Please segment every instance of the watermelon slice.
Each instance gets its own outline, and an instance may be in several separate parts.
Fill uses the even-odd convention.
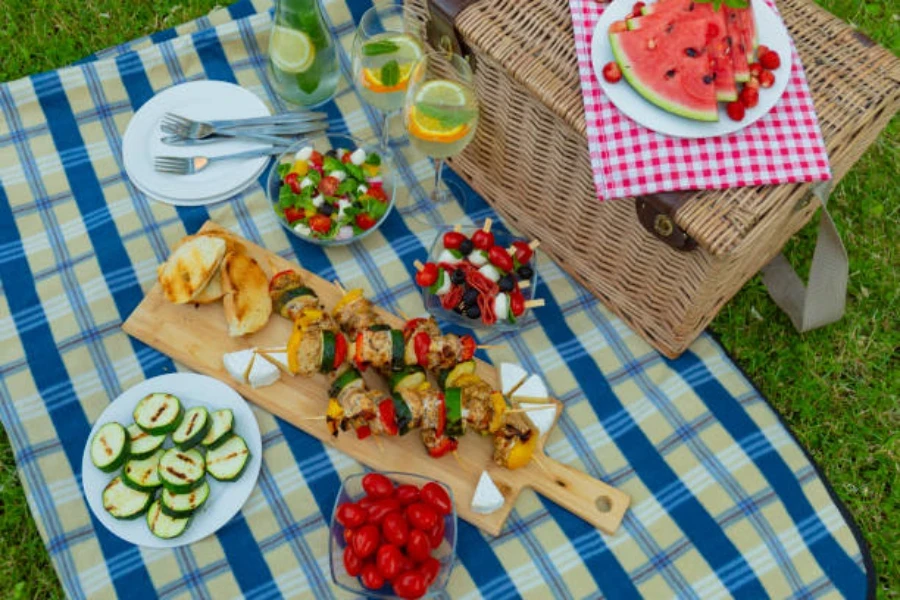
[[[717,99],[721,102],[730,102],[738,99],[731,43],[726,23],[725,13],[721,10],[715,11],[710,3],[697,3],[692,0],[664,0],[663,2],[645,7],[650,9],[644,16],[627,20],[628,29],[639,29],[649,23],[664,21],[668,24],[676,21],[702,19],[707,22],[707,33],[705,51],[708,55],[715,79]],[[704,52],[702,47],[693,51]]]
[[[731,55],[734,69],[734,77],[737,82],[745,82],[750,80],[749,62],[753,59],[748,60],[746,51],[746,45],[743,39],[744,33],[741,23],[741,17],[736,9],[726,7],[724,8],[728,33],[728,38],[731,43],[732,49]]]
[[[701,19],[672,21],[664,19],[649,23],[637,29],[609,34],[613,54],[626,79],[637,92],[650,102],[671,113],[700,121],[718,121],[718,108],[716,94],[715,77],[711,71],[709,56],[704,52],[695,51],[706,46],[707,22]]]

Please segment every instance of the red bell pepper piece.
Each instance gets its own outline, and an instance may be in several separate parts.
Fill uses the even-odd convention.
[[[462,347],[462,361],[467,361],[471,359],[474,355],[476,348],[476,343],[473,337],[469,335],[465,335],[460,338],[460,342]]]
[[[417,361],[419,365],[425,367],[428,363],[428,354],[431,344],[431,338],[426,332],[419,332],[414,339],[414,349]]]
[[[397,424],[393,401],[390,399],[385,399],[378,405],[381,422],[387,434],[393,436],[399,434],[399,428]]]
[[[357,368],[361,371],[365,371],[367,365],[362,361],[363,343],[363,332],[358,332],[355,342],[355,349],[354,362]]]
[[[335,358],[333,367],[336,371],[345,361],[348,349],[348,345],[346,339],[342,333],[336,333]]]
[[[434,458],[439,458],[448,453],[455,451],[458,446],[457,440],[447,437],[442,437],[436,445],[428,450],[430,456]]]
[[[426,319],[423,318],[413,318],[406,322],[403,332],[405,341],[408,341],[413,332],[418,325]]]
[[[371,435],[371,428],[367,425],[362,425],[356,429],[357,438],[361,440],[365,439]]]

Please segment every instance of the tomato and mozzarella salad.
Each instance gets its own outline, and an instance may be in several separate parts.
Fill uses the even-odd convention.
[[[330,150],[323,155],[310,146],[306,146],[276,167],[282,184],[273,210],[294,231],[304,237],[326,240],[348,240],[375,226],[388,210],[390,200],[383,187],[381,156],[377,152],[367,153],[361,148],[351,150],[342,148]]]
[[[534,275],[533,256],[537,242],[514,240],[506,247],[496,243],[494,234],[490,232],[490,227],[488,223],[484,228],[477,230],[469,237],[459,231],[450,231],[444,234],[440,248],[433,253],[432,261],[421,265],[416,276],[416,283],[441,300],[442,307],[473,320],[479,320],[485,325],[493,325],[499,321],[513,324],[525,313],[527,302],[522,290],[529,286]]]

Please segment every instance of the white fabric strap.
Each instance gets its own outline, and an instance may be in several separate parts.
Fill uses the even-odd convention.
[[[798,331],[803,332],[818,328],[839,320],[844,315],[849,267],[848,257],[840,236],[826,205],[832,187],[826,182],[812,185],[811,192],[820,200],[822,207],[817,240],[811,264],[808,284],[805,286],[784,255],[780,254],[762,269],[763,282],[773,300],[789,317]]]

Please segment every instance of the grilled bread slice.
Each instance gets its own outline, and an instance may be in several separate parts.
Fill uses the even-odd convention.
[[[225,293],[223,303],[230,336],[236,337],[253,333],[263,328],[270,318],[272,311],[272,305],[268,290],[268,277],[258,263],[252,258],[243,254],[230,253],[225,256],[222,265],[223,286]]]
[[[206,304],[215,302],[222,298],[225,292],[222,283],[221,268],[218,268],[205,287],[191,301],[200,304]],[[201,232],[192,236],[186,237],[181,243],[206,236],[223,239],[226,244],[226,254],[231,252],[239,254],[245,253],[245,246],[236,238],[229,233],[218,231]]]
[[[180,245],[158,270],[158,278],[164,294],[169,301],[178,304],[189,303],[200,294],[215,274],[226,252],[227,244],[222,238],[207,236],[199,236]]]

